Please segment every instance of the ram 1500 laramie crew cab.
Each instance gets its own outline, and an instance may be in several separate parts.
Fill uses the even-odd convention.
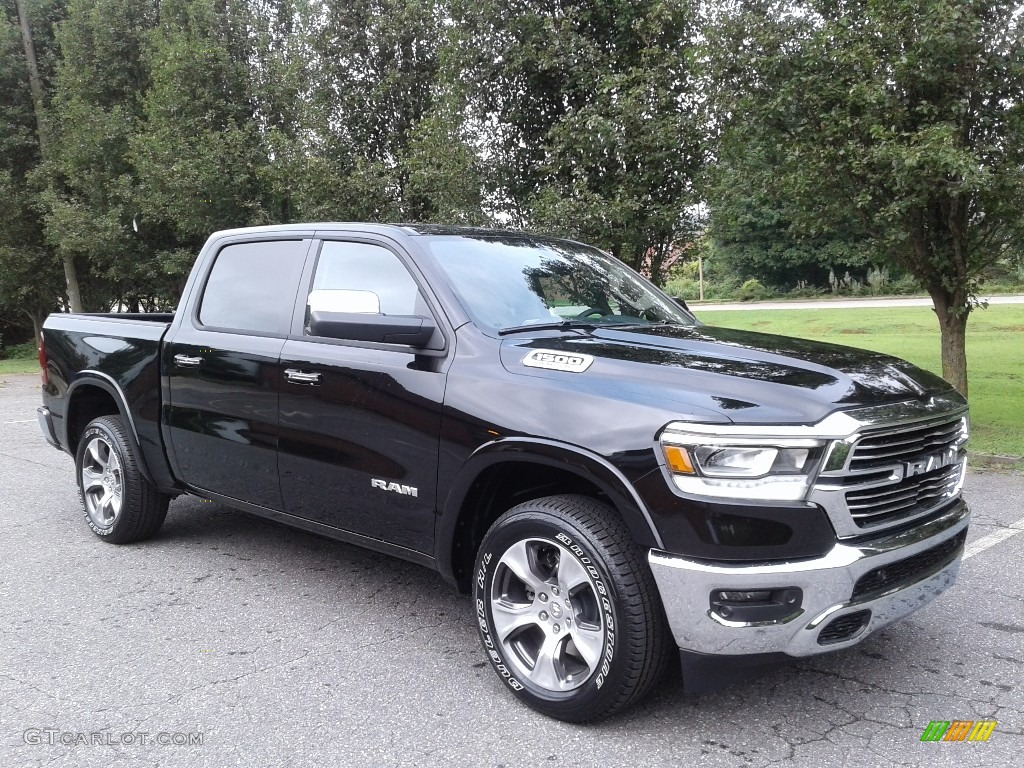
[[[684,684],[699,686],[726,660],[732,666],[843,649],[926,604],[955,581],[970,516],[961,495],[968,428],[967,403],[943,380],[894,358],[841,346],[709,327],[617,260],[590,246],[528,234],[444,227],[330,223],[244,229],[215,233],[199,255],[174,314],[53,314],[44,325],[42,430],[49,443],[73,455],[87,525],[106,542],[129,543],[156,533],[174,495],[190,494],[423,564],[471,595],[484,652],[505,686],[529,705],[553,717],[583,722],[609,715],[639,699],[671,664],[681,658]]]

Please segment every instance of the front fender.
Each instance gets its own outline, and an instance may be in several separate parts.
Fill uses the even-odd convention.
[[[622,516],[637,543],[644,548],[663,548],[664,544],[647,507],[623,473],[604,457],[578,446],[541,438],[510,437],[492,441],[478,447],[465,463],[457,475],[443,504],[435,529],[435,561],[442,576],[453,585],[457,580],[453,564],[453,553],[457,529],[466,499],[474,483],[484,471],[497,464],[510,462],[535,464],[557,468],[576,475],[598,487]]]

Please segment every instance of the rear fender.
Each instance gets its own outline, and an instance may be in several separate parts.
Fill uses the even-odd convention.
[[[65,418],[63,419],[64,443],[68,452],[74,454],[75,449],[71,432],[77,405],[82,395],[92,388],[98,388],[110,395],[118,410],[118,414],[127,428],[127,435],[134,453],[138,467],[147,481],[157,486],[140,445],[138,434],[134,420],[127,406],[126,399],[122,390],[115,380],[108,375],[97,371],[83,371],[69,386],[65,395],[66,403]]]

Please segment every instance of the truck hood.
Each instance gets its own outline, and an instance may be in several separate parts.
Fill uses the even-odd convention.
[[[684,418],[755,424],[814,424],[833,411],[897,401],[925,398],[952,389],[945,381],[902,360],[874,352],[832,344],[759,333],[714,327],[656,326],[601,326],[590,329],[572,329],[521,334],[503,340],[501,350],[502,365],[512,373],[558,380],[589,393],[648,404],[658,404]],[[527,356],[538,349],[593,357],[585,370],[556,370],[524,364]]]

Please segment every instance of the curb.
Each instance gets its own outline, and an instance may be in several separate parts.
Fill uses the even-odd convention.
[[[986,469],[998,471],[1013,471],[1024,472],[1024,457],[1018,456],[999,455],[979,453],[968,451],[968,463],[972,468],[979,469]]]

